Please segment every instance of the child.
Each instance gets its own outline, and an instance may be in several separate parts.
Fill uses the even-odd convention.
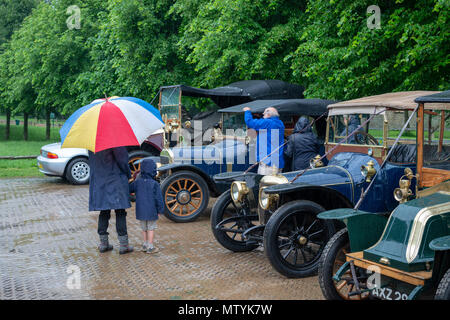
[[[154,235],[154,231],[156,228],[156,222],[158,218],[158,214],[162,214],[164,207],[163,198],[159,183],[154,179],[157,173],[155,161],[148,159],[144,159],[141,164],[140,169],[140,173],[137,179],[130,184],[130,193],[134,192],[136,195],[136,219],[140,220],[144,242],[142,248],[142,250],[148,253],[155,253],[159,251],[153,244]]]

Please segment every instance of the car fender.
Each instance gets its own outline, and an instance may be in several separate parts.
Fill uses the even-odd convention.
[[[430,242],[429,247],[434,251],[445,251],[450,250],[450,235],[448,236],[440,237],[435,239]]]
[[[351,251],[354,252],[363,250],[368,248],[377,242],[381,236],[387,223],[388,219],[385,215],[367,212],[366,211],[356,210],[352,208],[343,208],[339,209],[336,209],[323,212],[318,215],[319,219],[332,220],[340,220],[346,225],[349,235]]]
[[[218,195],[219,192],[216,186],[216,184],[212,178],[197,167],[193,165],[180,163],[171,163],[173,164],[164,165],[156,169],[160,172],[165,172],[171,170],[172,173],[184,170],[193,172],[199,175],[205,180],[212,195]]]

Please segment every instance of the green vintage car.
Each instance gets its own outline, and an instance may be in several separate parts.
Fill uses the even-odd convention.
[[[347,226],[335,234],[326,245],[319,263],[319,281],[322,292],[326,299],[358,299],[377,298],[387,300],[407,300],[421,298],[450,299],[450,142],[449,138],[450,90],[440,93],[419,97],[414,100],[417,104],[414,110],[416,114],[416,144],[409,147],[416,157],[416,166],[405,169],[404,176],[399,179],[399,188],[394,190],[393,197],[401,203],[388,215],[381,213],[371,213],[354,208],[339,209],[322,212],[317,216],[323,220],[342,221]],[[340,103],[342,108],[352,106],[356,103],[376,106],[373,101],[362,101],[348,101]]]

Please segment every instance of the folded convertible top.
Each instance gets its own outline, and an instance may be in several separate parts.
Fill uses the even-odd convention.
[[[164,87],[160,89],[180,88],[182,96],[199,97],[204,97],[212,99],[220,108],[223,108],[235,105],[260,99],[286,99],[303,98],[304,87],[279,80],[246,80],[232,83],[226,86],[210,89],[205,89],[192,87],[185,85],[180,85]]]

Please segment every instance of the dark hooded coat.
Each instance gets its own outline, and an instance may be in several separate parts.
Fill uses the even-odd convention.
[[[150,159],[144,159],[141,164],[140,169],[140,173],[137,179],[130,184],[129,191],[136,194],[136,219],[141,220],[158,220],[158,214],[162,214],[164,210],[164,204],[161,189],[159,184],[155,179],[156,173],[157,175],[156,165],[154,161]]]
[[[291,159],[291,171],[302,170],[308,168],[310,165],[310,160],[316,156],[319,152],[320,145],[318,140],[316,136],[312,131],[307,118],[301,117],[297,122],[294,128],[293,132],[289,138],[284,153],[285,156]]]
[[[89,211],[96,211],[118,209],[125,209],[131,207],[128,189],[128,179],[131,178],[131,174],[128,163],[128,153],[126,147],[119,147],[104,150],[96,153],[89,151],[90,180],[89,187]]]
[[[348,133],[346,128],[343,130],[340,135],[345,137],[350,134],[357,129],[360,125],[361,124],[358,116],[354,115],[350,115],[349,117],[348,128]],[[345,143],[352,144],[359,143],[356,139],[356,133],[349,137]],[[363,130],[365,129],[361,128],[357,131],[365,131]]]

